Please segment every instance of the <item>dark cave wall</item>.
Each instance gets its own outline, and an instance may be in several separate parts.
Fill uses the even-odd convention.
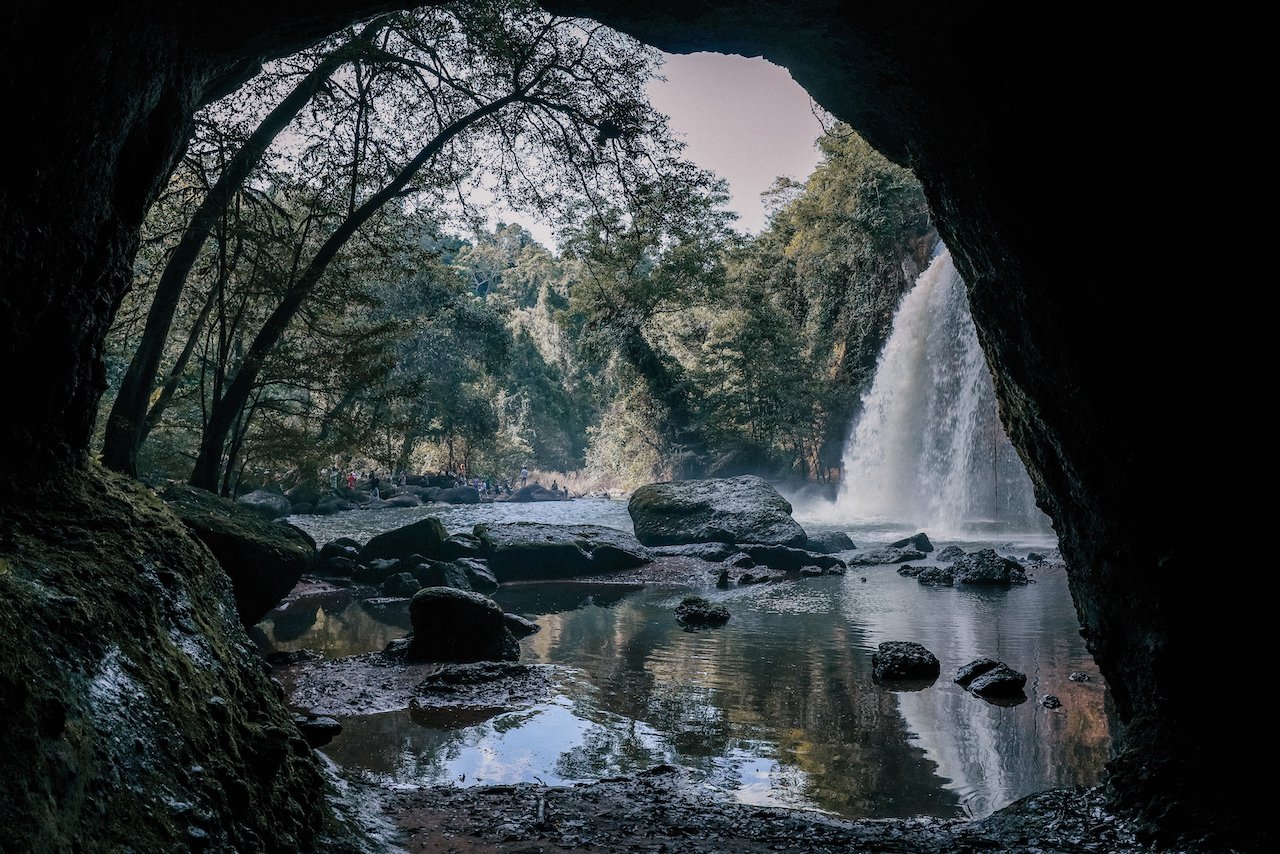
[[[914,169],[927,190],[934,219],[968,285],[975,321],[995,378],[1003,417],[1060,535],[1083,628],[1126,722],[1112,776],[1120,802],[1140,808],[1168,837],[1214,834],[1247,850],[1262,835],[1260,762],[1242,765],[1234,711],[1204,683],[1251,685],[1251,661],[1232,652],[1261,633],[1266,596],[1232,587],[1217,569],[1222,537],[1251,521],[1241,499],[1247,473],[1259,471],[1265,420],[1244,409],[1265,354],[1259,248],[1270,245],[1265,206],[1272,188],[1262,137],[1240,105],[1262,75],[1264,28],[1234,12],[1145,14],[1097,6],[1028,9],[936,3],[718,2],[554,0],[552,11],[588,14],[662,48],[761,54],[787,67],[815,98],[889,157]],[[23,485],[83,464],[102,383],[101,342],[126,286],[142,215],[180,150],[195,106],[246,77],[258,59],[293,50],[346,22],[397,4],[349,2],[232,2],[189,22],[171,4],[136,2],[66,14],[33,2],[11,3],[0,16],[0,77],[11,102],[26,110],[0,183],[0,373],[9,416],[0,421],[0,444],[8,453],[6,503],[20,500]]]

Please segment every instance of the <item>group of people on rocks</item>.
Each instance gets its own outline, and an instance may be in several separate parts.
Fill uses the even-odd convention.
[[[529,484],[530,473],[527,466],[523,466],[517,476],[499,480],[491,475],[482,478],[478,475],[468,474],[463,466],[451,471],[440,470],[436,477],[452,479],[454,486],[472,486],[483,496],[498,497],[511,494]],[[388,486],[402,488],[406,485],[408,474],[403,468],[384,478],[372,469],[366,475],[354,468],[350,469],[344,477],[340,478],[340,470],[335,467],[329,470],[329,487],[336,492],[341,479],[349,491],[355,491],[359,482],[367,480],[370,498],[381,498],[381,489]],[[560,486],[557,480],[553,480],[550,490],[567,498],[571,497],[568,488]]]

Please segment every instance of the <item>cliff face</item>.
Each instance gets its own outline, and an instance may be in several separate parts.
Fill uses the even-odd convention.
[[[1272,193],[1260,133],[1240,117],[1233,95],[1260,78],[1264,29],[1236,12],[1148,14],[1100,7],[1002,8],[949,3],[739,2],[735,0],[553,0],[547,8],[595,17],[665,49],[757,53],[786,66],[820,103],[921,179],[937,226],[968,286],[974,319],[994,377],[1005,424],[1060,535],[1084,632],[1116,699],[1124,726],[1112,772],[1116,803],[1140,809],[1159,838],[1250,850],[1264,838],[1261,782],[1240,765],[1237,711],[1214,687],[1253,684],[1245,651],[1264,622],[1264,595],[1203,578],[1211,548],[1247,514],[1245,472],[1258,473],[1264,420],[1245,410],[1240,379],[1258,376],[1264,342],[1254,246],[1267,245],[1260,208]],[[0,181],[0,372],[9,415],[0,421],[0,444],[9,454],[2,519],[16,519],[31,480],[70,484],[83,477],[89,429],[103,384],[102,341],[127,282],[142,213],[182,146],[195,105],[243,77],[258,58],[286,53],[342,23],[396,4],[353,0],[232,2],[197,23],[182,20],[172,4],[146,2],[59,17],[43,3],[11,2],[3,14],[0,80],[9,103],[30,108]],[[57,698],[29,693],[3,707],[28,739],[65,739],[70,729],[40,730],[30,704],[56,701],[73,711],[89,694]],[[99,672],[130,629],[102,613],[96,658],[83,660],[84,673]],[[36,635],[18,633],[8,649],[29,643],[29,673],[45,673],[54,654]],[[26,539],[0,540],[0,559],[35,575]],[[167,527],[148,511],[120,506],[142,533]],[[52,31],[76,63],[50,63],[42,52]],[[92,545],[75,539],[62,542],[67,572]],[[1134,228],[1160,237],[1159,253],[1134,248]],[[105,793],[126,784],[104,772],[93,777]],[[72,822],[78,814],[64,803],[49,820]],[[124,571],[128,543],[107,559]],[[205,559],[190,552],[177,560],[197,570]],[[248,767],[270,746],[245,750]],[[180,726],[176,739],[199,738]]]

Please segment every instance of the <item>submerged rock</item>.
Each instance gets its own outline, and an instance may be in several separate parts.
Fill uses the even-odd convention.
[[[722,625],[730,619],[730,613],[726,607],[720,604],[713,603],[703,597],[697,596],[686,596],[675,609],[676,618],[681,624],[689,626],[715,626]]]

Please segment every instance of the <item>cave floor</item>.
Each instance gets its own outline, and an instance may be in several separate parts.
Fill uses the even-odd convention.
[[[1139,842],[1131,826],[1105,809],[1101,789],[1056,789],[1028,797],[982,820],[907,819],[850,821],[813,812],[744,805],[690,781],[678,770],[666,765],[639,774],[569,787],[523,784],[480,787],[437,787],[386,794],[383,806],[401,834],[398,844],[410,854],[468,854],[475,852],[538,854],[557,852],[666,852],[684,854],[783,852],[960,852],[1106,852],[1110,854],[1142,854],[1154,850]]]

